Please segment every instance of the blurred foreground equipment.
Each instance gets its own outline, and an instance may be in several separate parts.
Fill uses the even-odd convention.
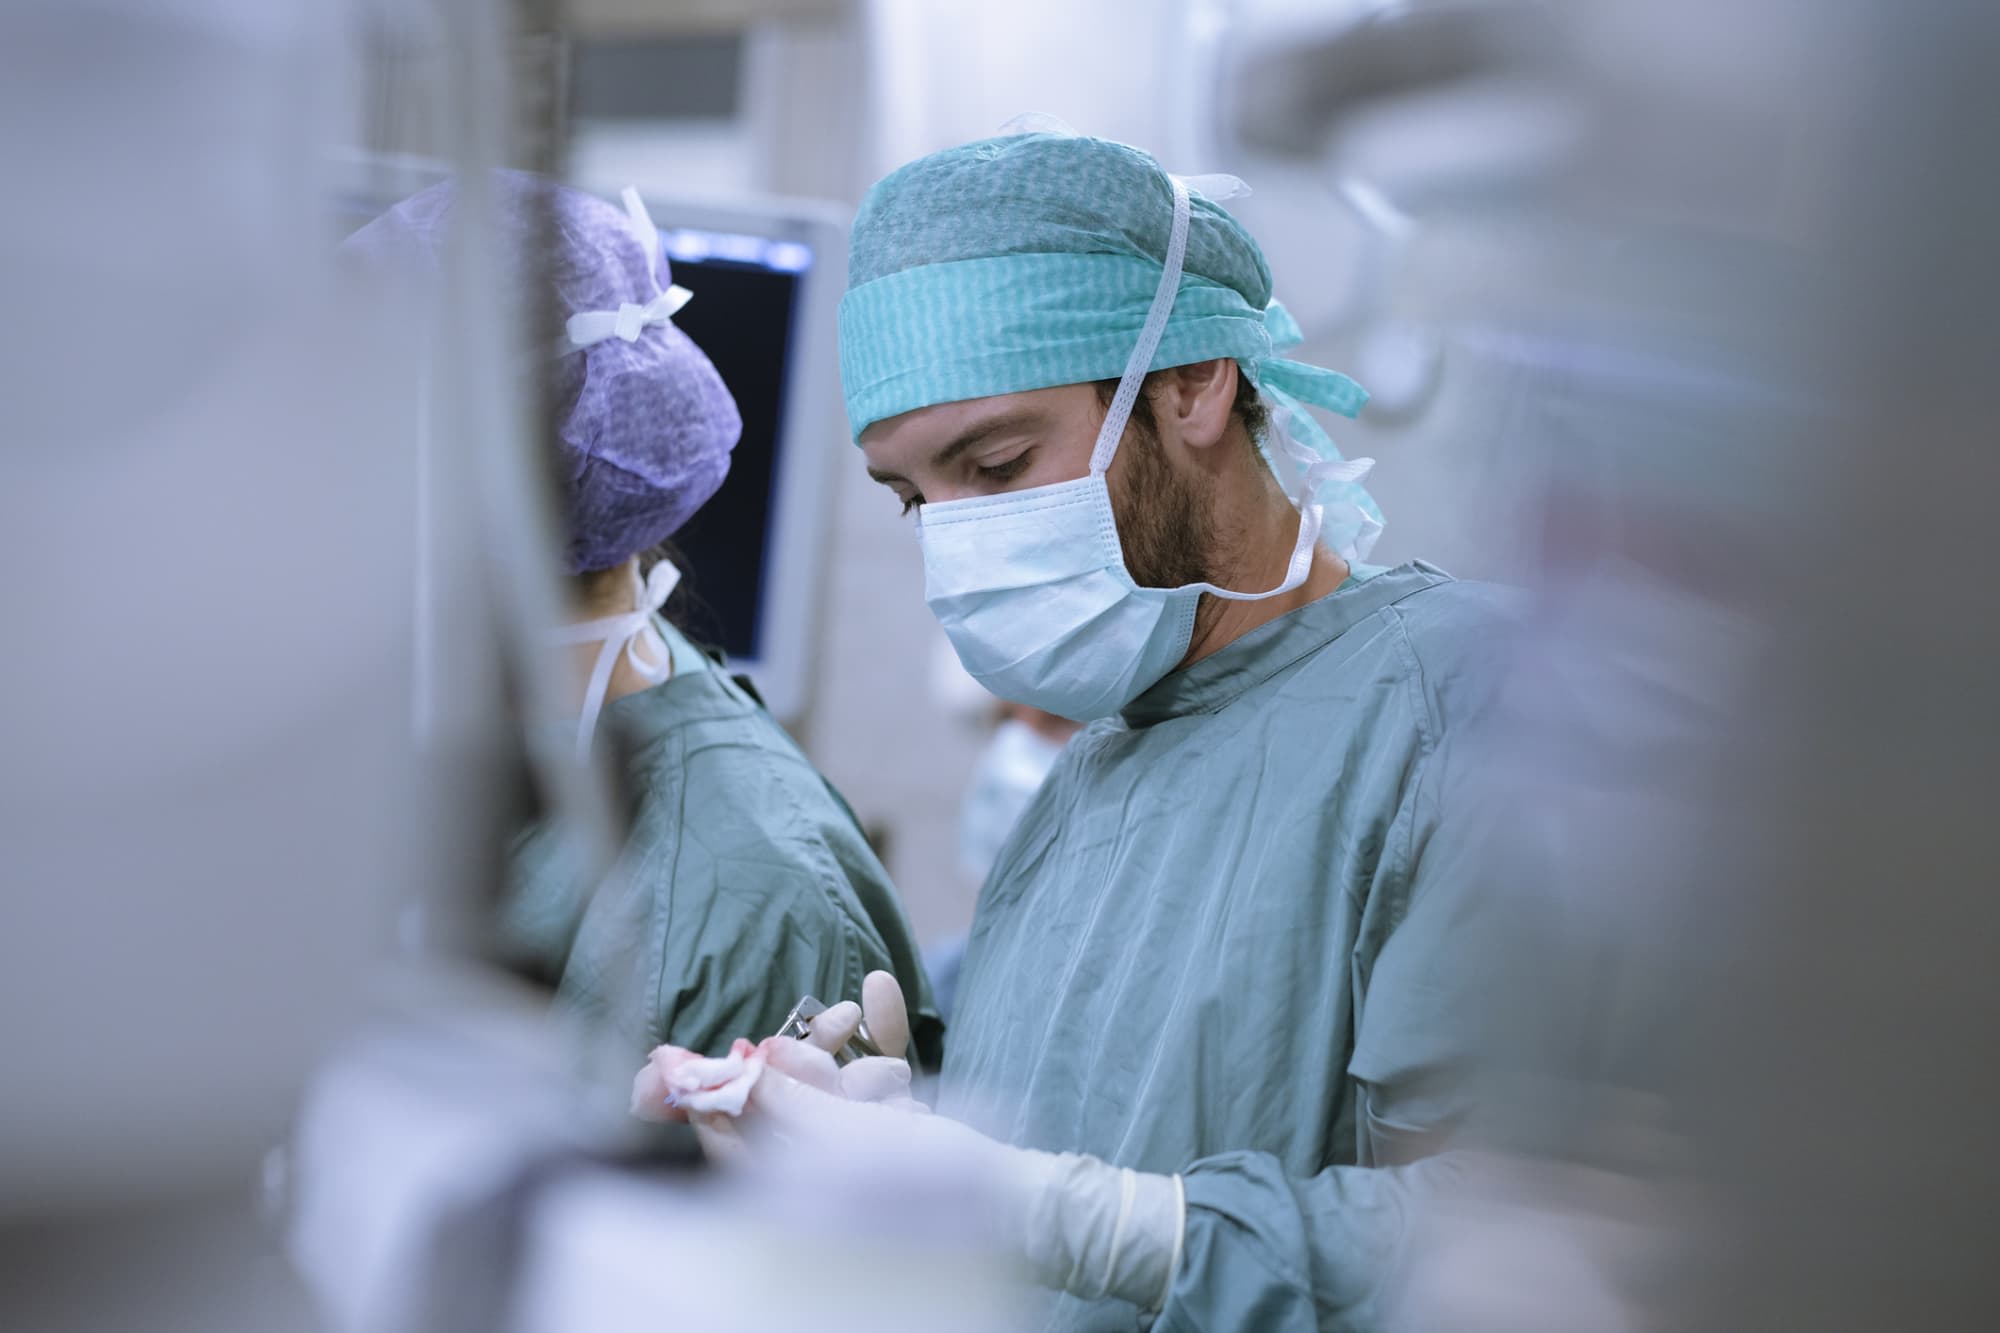
[[[1520,469],[1536,492],[1516,520],[1537,610],[1514,700],[1492,729],[1493,781],[1513,812],[1492,850],[1496,889],[1518,894],[1523,938],[1495,1000],[1516,1038],[1493,1061],[1492,1121],[1467,1132],[1487,1163],[1413,1232],[1403,1322],[1409,1329],[1976,1327],[2000,1297],[1984,1249],[2000,1213],[1986,1137],[1999,1077],[1985,1055],[2000,1014],[2000,980],[1983,953],[1999,932],[2000,851],[1986,802],[2000,775],[2000,595],[1978,564],[2000,466],[1984,391],[1998,358],[2000,183],[1979,165],[2000,110],[2000,17],[1979,3],[1411,3],[1287,23],[1283,43],[1244,33],[1249,82],[1227,127],[1241,142],[1306,158],[1443,251],[1490,261],[1430,275],[1454,347],[1508,368],[1473,420],[1496,470]]]

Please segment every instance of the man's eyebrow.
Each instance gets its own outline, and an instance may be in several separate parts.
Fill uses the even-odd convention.
[[[1023,408],[994,417],[971,427],[940,448],[931,458],[930,467],[937,468],[947,467],[966,453],[994,436],[1025,427],[1040,426],[1043,414],[1035,408]],[[909,485],[907,479],[897,474],[871,467],[866,474],[874,481],[887,485],[899,483]]]
[[[947,466],[967,452],[995,436],[1029,426],[1040,426],[1043,413],[1033,408],[1024,408],[1000,415],[972,427],[941,448],[932,458],[931,466],[941,468]]]

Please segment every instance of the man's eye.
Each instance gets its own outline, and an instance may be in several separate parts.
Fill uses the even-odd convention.
[[[1009,481],[1021,475],[1027,468],[1032,450],[1025,450],[1021,453],[1004,462],[988,466],[980,466],[977,470],[983,479],[1001,482]]]
[[[923,497],[919,494],[914,494],[908,497],[900,497],[901,511],[901,516],[906,517],[915,509],[923,505]]]

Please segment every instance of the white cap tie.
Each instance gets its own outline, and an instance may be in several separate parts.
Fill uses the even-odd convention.
[[[569,344],[561,351],[565,352],[594,345],[614,337],[634,343],[646,328],[667,324],[694,294],[679,285],[671,285],[644,304],[624,303],[615,311],[584,311],[571,315],[565,324]],[[631,230],[647,257],[649,279],[656,280],[663,251],[660,236],[636,189],[628,186],[621,192]]]
[[[602,710],[619,654],[623,652],[635,672],[650,683],[659,684],[672,675],[672,654],[653,622],[653,614],[663,607],[682,575],[670,560],[660,560],[641,584],[635,563],[631,567],[635,606],[627,612],[566,626],[552,633],[549,642],[559,645],[602,642],[584,697],[576,741],[578,762],[588,761],[594,730]],[[643,642],[647,656],[639,654]]]

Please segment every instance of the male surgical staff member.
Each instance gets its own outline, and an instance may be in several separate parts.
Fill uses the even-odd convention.
[[[577,653],[582,695],[573,738],[585,753],[601,732],[621,741],[632,810],[617,894],[595,893],[559,820],[525,830],[514,850],[512,882],[502,909],[503,949],[557,985],[564,1000],[646,1047],[664,1043],[717,1054],[739,1033],[775,1033],[800,997],[860,998],[867,973],[886,970],[914,1000],[911,1025],[918,1055],[934,1064],[941,1031],[906,915],[850,811],[760,703],[659,614],[679,574],[655,549],[720,488],[742,426],[736,405],[709,359],[671,320],[690,293],[673,285],[657,231],[630,190],[625,206],[511,171],[496,177],[509,260],[542,281],[561,326],[551,332],[556,458],[562,480],[574,622],[556,634],[556,646]],[[423,262],[448,235],[456,190],[450,182],[407,199],[347,242],[353,252]]]
[[[961,1161],[994,1185],[1003,1226],[1053,1297],[1052,1328],[1363,1329],[1377,1326],[1412,1202],[1457,1164],[1439,1149],[1470,1101],[1467,1073],[1480,1050],[1482,949],[1496,923],[1468,810],[1468,731],[1497,692],[1508,615],[1502,594],[1418,564],[1383,570],[1362,564],[1380,515],[1299,402],[1353,414],[1365,395],[1342,375],[1283,359],[1298,330],[1275,303],[1261,250],[1233,217],[1133,148],[1091,138],[1032,132],[974,143],[914,161],[875,185],[858,212],[841,327],[846,400],[867,468],[912,517],[926,567],[926,597],[971,673],[999,696],[1093,723],[1072,741],[995,865],[979,903],[946,1060],[944,1116],[845,1100],[772,1068],[754,1087],[742,1128],[883,1138]]]

